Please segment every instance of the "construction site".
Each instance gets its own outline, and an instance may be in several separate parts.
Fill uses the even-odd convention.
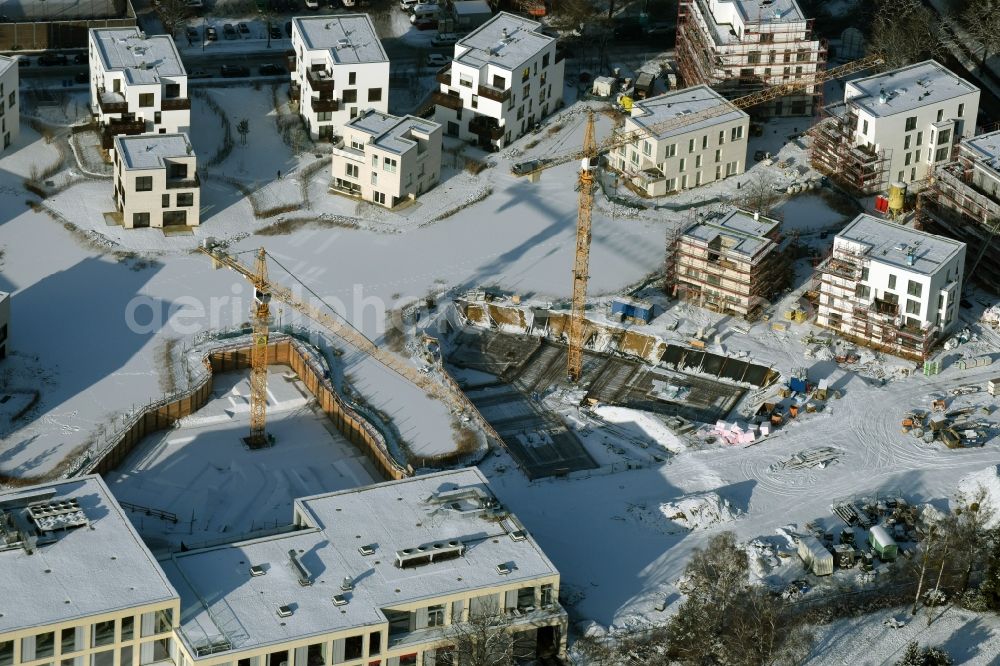
[[[823,117],[810,131],[813,141],[811,156],[813,166],[850,192],[860,196],[866,196],[884,192],[888,185],[888,174],[891,157],[891,149],[857,144],[855,137],[859,122],[856,110],[848,104],[839,103],[823,108]]]
[[[823,105],[822,85],[807,85],[812,76],[826,67],[828,44],[813,34],[813,19],[805,17],[795,0],[737,0],[731,3],[709,3],[704,0],[681,0],[678,4],[677,37],[677,63],[682,78],[687,86],[707,84],[730,99],[765,90],[770,86],[800,82],[807,83],[787,96],[760,103],[748,111],[756,119],[786,116],[810,116]]]

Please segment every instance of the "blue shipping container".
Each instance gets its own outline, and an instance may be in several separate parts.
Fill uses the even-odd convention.
[[[628,318],[640,320],[648,324],[653,319],[653,304],[639,301],[614,299],[612,302],[612,314],[621,315]]]

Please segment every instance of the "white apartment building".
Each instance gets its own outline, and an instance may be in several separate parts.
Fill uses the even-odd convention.
[[[413,116],[398,117],[368,109],[344,125],[342,141],[334,149],[332,159],[332,186],[336,189],[391,209],[406,199],[412,199],[429,190],[438,183],[441,166],[442,128],[438,123]]]
[[[151,134],[147,135],[114,137],[114,199],[125,228],[185,226],[198,226],[200,222],[200,182],[197,172],[196,157],[186,134]]]
[[[501,12],[456,43],[453,61],[437,75],[441,90],[434,93],[435,120],[444,126],[446,135],[477,142],[484,149],[498,149],[521,137],[538,122],[563,105],[564,60],[556,49],[556,39],[541,33],[541,23]]]
[[[180,619],[178,594],[100,477],[88,476],[0,493],[0,663],[9,666],[149,666],[179,663],[175,628]]]
[[[635,102],[624,126],[625,133],[634,132],[643,137],[632,143],[615,148],[608,157],[610,165],[625,176],[635,188],[649,196],[657,196],[696,187],[742,173],[745,169],[750,117],[711,88],[704,85],[672,92]],[[723,111],[698,122],[684,122],[683,117],[703,112],[710,108]]]
[[[707,84],[731,98],[809,77],[825,65],[827,54],[826,42],[814,36],[812,19],[807,18],[795,0],[679,0],[677,47],[678,69],[687,86]],[[807,86],[797,93],[754,107],[753,115],[766,117],[812,115],[822,94],[820,86]]]
[[[928,356],[932,346],[957,325],[959,304],[965,265],[966,245],[958,241],[920,231],[862,213],[836,236],[831,256],[817,269],[820,287],[817,324],[834,330],[851,340],[901,356],[921,360]]]
[[[84,477],[0,495],[0,662],[6,666],[343,666],[441,666],[455,662],[456,633],[470,618],[496,618],[513,636],[523,656],[565,658],[567,615],[558,602],[560,575],[522,524],[500,503],[477,468],[467,468],[295,500],[291,525],[275,535],[168,554],[155,561],[99,476]]]
[[[980,90],[931,59],[886,73],[846,82],[844,102],[827,108],[832,116],[814,128],[813,164],[819,169],[834,176],[853,189],[868,194],[884,191],[890,182],[923,184],[937,165],[954,160],[959,140],[974,135],[980,96]]]
[[[314,139],[340,136],[343,126],[351,119],[368,109],[388,113],[389,75],[389,60],[368,14],[345,14],[328,16],[298,17],[292,20],[292,52],[288,54],[292,97],[299,101],[299,111]]]
[[[19,73],[17,60],[8,56],[0,56],[0,136],[2,140],[0,154],[6,152],[8,148],[17,142],[19,138]]]
[[[101,28],[89,30],[89,47],[91,110],[102,129],[104,149],[113,149],[112,137],[119,135],[133,135],[145,133],[169,133],[188,132],[190,127],[190,103],[186,71],[171,37],[164,35],[147,36],[136,28]]]

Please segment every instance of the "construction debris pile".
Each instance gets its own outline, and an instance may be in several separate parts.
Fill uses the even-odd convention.
[[[946,399],[934,399],[931,404],[931,411],[913,410],[904,414],[900,424],[902,432],[911,435],[927,444],[940,441],[950,448],[981,447],[990,437],[994,425],[982,418],[976,418],[977,414],[982,415],[989,413],[989,408],[971,406],[949,410]],[[952,395],[961,395],[979,391],[978,386],[971,390],[960,386],[952,391]]]

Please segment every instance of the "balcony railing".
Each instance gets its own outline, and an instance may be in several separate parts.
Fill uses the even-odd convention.
[[[170,110],[189,110],[191,107],[191,102],[189,98],[170,98],[170,99],[161,99],[161,109],[165,111]]]
[[[334,89],[334,79],[328,76],[319,76],[320,73],[309,70],[307,74],[307,79],[311,88],[315,91],[320,92],[332,92]]]
[[[439,92],[434,92],[432,96],[432,100],[434,104],[455,110],[463,109],[463,104],[461,98],[455,95],[451,95]]]
[[[334,112],[338,111],[339,105],[337,100],[330,99],[312,98],[311,101],[311,106],[314,112]]]
[[[145,121],[139,120],[111,120],[106,124],[102,130],[102,147],[107,150],[113,148],[113,140],[116,135],[136,135],[143,134],[146,129],[146,125]]]
[[[497,140],[502,139],[505,133],[504,128],[500,127],[498,121],[494,118],[486,116],[475,116],[469,123],[469,131],[480,136],[486,135],[492,140]]]
[[[504,102],[509,98],[511,93],[509,88],[505,90],[490,85],[480,84],[478,87],[478,95],[487,99],[499,102]]]
[[[116,99],[121,94],[115,93],[108,94],[104,89],[98,89],[98,104],[102,112],[107,114],[116,113],[123,113],[127,112],[127,102],[123,99]],[[106,96],[116,98],[114,99],[106,99]]]
[[[294,50],[290,50],[285,53],[288,68],[290,72],[295,72],[297,67],[297,59]]]
[[[200,179],[196,172],[193,178],[177,179],[167,179],[166,184],[166,189],[190,189],[200,187]]]
[[[446,85],[451,85],[451,64],[445,66],[437,72],[436,77],[437,82]]]

